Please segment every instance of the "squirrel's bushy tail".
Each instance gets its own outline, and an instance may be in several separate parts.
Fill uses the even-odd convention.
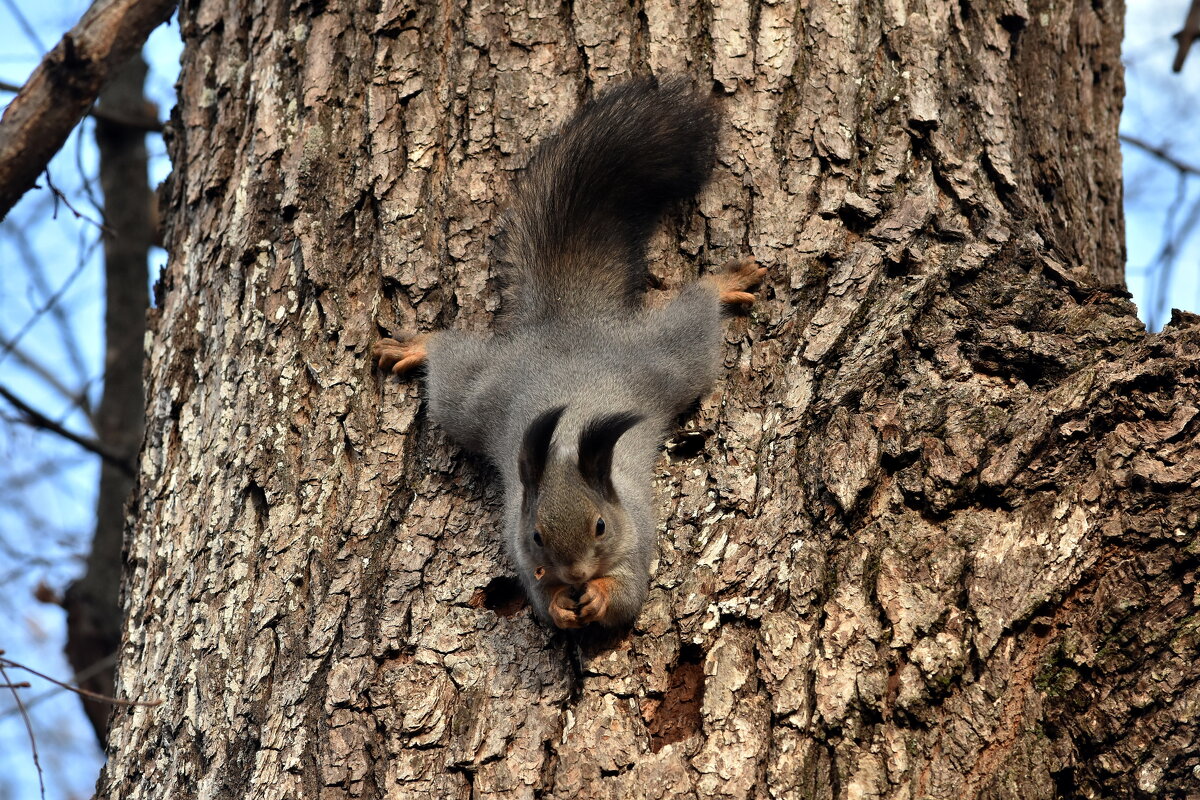
[[[683,77],[659,81],[637,80],[612,87],[582,109],[537,150],[520,180],[498,237],[496,253],[506,287],[504,310],[515,322],[551,319],[571,319],[624,310],[636,302],[646,282],[645,247],[667,205],[697,193],[713,169],[718,114],[712,101],[698,93]]]

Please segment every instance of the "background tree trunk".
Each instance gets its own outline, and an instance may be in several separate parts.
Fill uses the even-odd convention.
[[[154,197],[149,185],[145,129],[98,116],[96,130],[101,188],[104,194],[105,252],[105,350],[104,391],[93,423],[98,439],[128,464],[135,460],[143,434],[143,359],[145,336],[145,312],[149,304],[147,259],[154,240]],[[122,616],[119,600],[122,573],[125,508],[135,481],[128,471],[102,459],[97,497],[97,522],[85,574],[68,586],[63,603],[67,613],[66,655],[76,673],[91,675],[79,685],[95,693],[112,696],[114,686],[114,658],[121,641]],[[100,108],[111,115],[129,119],[155,119],[156,110],[143,95],[147,65],[138,52],[115,71],[111,82],[100,92]],[[104,745],[111,705],[86,697],[80,698],[100,744]]]
[[[1195,613],[1200,327],[1182,318],[1161,336],[1146,336],[1119,286],[1123,260],[1117,121],[1121,98],[1120,1],[859,3],[648,0],[641,4],[266,3],[188,3],[181,13],[186,49],[171,143],[169,250],[150,351],[147,434],[128,549],[120,692],[165,704],[115,713],[101,797],[904,797],[1179,796],[1195,787],[1200,630]],[[658,483],[662,540],[650,600],[633,635],[616,642],[579,641],[537,625],[515,596],[497,531],[495,486],[423,419],[418,384],[377,377],[365,354],[380,332],[448,325],[485,330],[498,301],[485,253],[508,183],[536,144],[598,86],[645,72],[687,72],[723,96],[726,120],[718,173],[698,203],[679,212],[652,246],[656,274],[671,288],[725,259],[750,252],[772,271],[766,296],[749,318],[730,322],[726,378],[669,444]]]

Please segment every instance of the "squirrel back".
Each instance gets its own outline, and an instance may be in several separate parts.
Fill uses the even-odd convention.
[[[657,448],[673,417],[710,389],[720,364],[721,306],[750,303],[765,271],[744,258],[684,287],[666,307],[641,309],[647,242],[668,205],[698,192],[713,168],[717,120],[716,107],[681,78],[662,81],[638,80],[611,88],[585,107],[538,149],[520,180],[499,237],[496,255],[508,288],[504,309],[508,330],[489,339],[451,330],[378,341],[373,349],[382,367],[401,374],[425,364],[430,417],[460,443],[487,454],[505,484],[505,538],[530,602],[541,617],[566,630],[597,624],[614,628],[632,624],[646,600],[655,548],[653,476]]]
[[[666,207],[698,192],[712,171],[717,133],[717,112],[712,101],[696,92],[685,78],[674,78],[657,83],[647,78],[621,84],[599,95],[538,148],[521,178],[497,239],[496,257],[505,287],[504,311],[510,322],[519,324],[555,320],[573,320],[623,312],[636,305],[646,281],[645,247]]]

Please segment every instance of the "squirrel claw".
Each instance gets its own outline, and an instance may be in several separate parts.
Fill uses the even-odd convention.
[[[757,299],[750,290],[759,286],[766,276],[767,270],[758,266],[757,262],[751,258],[729,260],[718,273],[709,277],[717,292],[721,303],[728,305],[750,305]]]
[[[373,344],[372,349],[372,356],[377,359],[380,368],[398,375],[409,371],[423,364],[427,357],[427,335],[415,335],[402,342],[389,338],[383,338]]]
[[[602,577],[589,581],[579,602],[578,617],[582,623],[603,622],[606,616],[614,584],[614,579],[610,577]]]

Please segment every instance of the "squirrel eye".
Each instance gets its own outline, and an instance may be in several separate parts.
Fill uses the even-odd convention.
[[[532,537],[534,541],[539,547],[543,546],[543,540],[539,530],[534,530]]]
[[[595,535],[598,537],[602,536],[605,532],[606,527],[603,518],[598,518],[596,522],[595,531]]]

